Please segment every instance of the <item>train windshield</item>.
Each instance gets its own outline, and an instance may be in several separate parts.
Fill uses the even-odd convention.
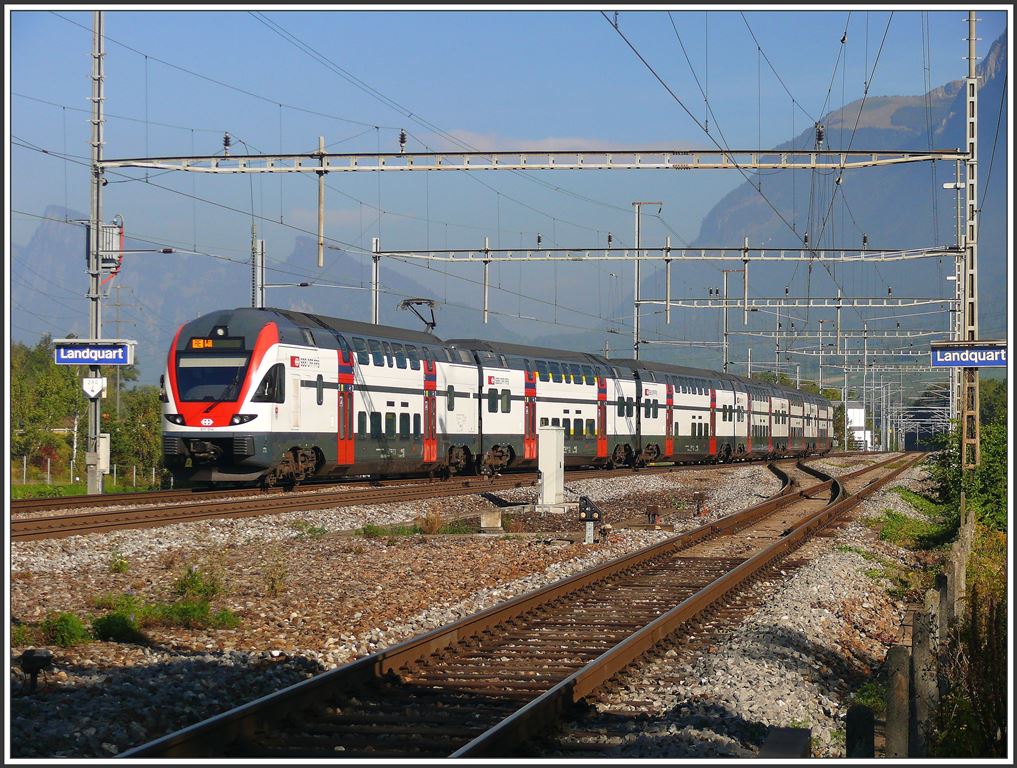
[[[187,402],[216,401],[236,401],[242,385],[249,357],[245,356],[179,356],[177,362],[177,386],[180,400]]]

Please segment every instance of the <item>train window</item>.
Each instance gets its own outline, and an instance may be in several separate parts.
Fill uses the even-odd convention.
[[[704,437],[709,437],[710,427],[709,423],[704,423]]]
[[[524,366],[524,370],[528,372],[532,372],[531,361],[528,359],[523,358],[523,362]]]
[[[551,360],[548,364],[551,376],[551,380],[559,383],[563,381],[560,364]]]
[[[659,417],[659,410],[660,404],[658,399],[653,400],[653,411],[652,415],[654,419]]]
[[[372,364],[376,366],[384,366],[384,359],[382,353],[381,343],[375,340],[371,339],[368,342],[371,352],[372,358]]]
[[[167,403],[168,399],[165,388],[165,379],[164,375],[160,375],[159,382],[159,398],[160,402]]]
[[[370,412],[370,434],[371,438],[377,439],[382,437],[382,414],[379,412]]]
[[[551,426],[561,426],[559,418],[552,418],[551,421]]]
[[[393,350],[395,358],[396,367],[400,369],[406,369],[407,365],[406,356],[402,345],[393,343]]]
[[[455,410],[455,393],[454,386],[450,385],[447,388],[447,410],[451,412]]]
[[[316,401],[319,406],[323,404],[323,399],[324,385],[323,376],[319,373],[316,378]]]
[[[412,345],[406,345],[406,354],[410,364],[410,368],[413,370],[420,370],[420,361],[416,347]]]
[[[285,396],[285,366],[281,363],[277,363],[270,368],[255,391],[252,397],[252,402],[266,402],[283,403]]]
[[[488,399],[488,413],[496,413],[498,409],[498,390],[491,388],[488,391],[487,401]]]
[[[420,437],[421,433],[421,416],[419,413],[413,415],[413,433],[414,437]]]
[[[545,427],[543,426],[548,426],[550,420],[546,417],[541,417],[540,420],[540,426]]]
[[[625,400],[622,396],[618,396],[617,401],[617,415],[621,417],[625,415]]]
[[[581,365],[575,364],[568,365],[572,375],[572,383],[576,384],[580,384],[584,383],[582,369]]]
[[[336,337],[340,348],[348,359],[351,355],[351,349],[346,339],[342,336],[337,334]]]
[[[394,367],[394,358],[392,348],[389,342],[385,341],[387,342],[383,342],[383,347],[388,367]]]
[[[596,436],[596,423],[594,419],[586,419],[585,426],[585,434],[589,437]]]
[[[399,437],[405,439],[410,437],[410,414],[406,413],[401,413],[399,416]]]
[[[422,346],[421,355],[422,353],[422,359],[426,361],[433,362],[434,358],[430,350],[427,346]]]
[[[361,410],[358,414],[358,433],[361,437],[366,436],[367,432],[367,413]]]
[[[508,389],[501,389],[501,413],[509,413],[511,410],[511,391]]]
[[[388,411],[385,415],[385,435],[388,437],[394,437],[396,433],[396,414]]]
[[[353,342],[357,355],[357,363],[363,365],[369,364],[369,354],[367,345],[363,338],[354,337]]]
[[[630,398],[626,398],[626,413],[628,417],[633,417],[635,414],[635,410],[636,406],[633,398],[629,397]]]
[[[646,398],[643,402],[643,408],[644,412],[643,417],[647,419],[651,416],[652,405],[652,401]]]
[[[591,366],[585,365],[581,367],[584,378],[584,384],[595,384],[594,374]]]
[[[536,368],[539,379],[545,381],[549,381],[549,375],[548,366],[546,362],[539,359],[536,363]]]
[[[570,425],[570,420],[567,418],[563,418],[562,421],[563,432],[563,436],[565,440],[569,440],[571,438]]]

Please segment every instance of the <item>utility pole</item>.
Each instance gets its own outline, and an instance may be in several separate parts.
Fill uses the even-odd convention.
[[[723,270],[723,300],[724,304],[723,315],[723,369],[724,373],[728,373],[728,364],[729,360],[728,347],[728,311],[727,307],[728,293],[728,274],[729,270]]]
[[[865,439],[865,432],[867,431],[868,421],[867,406],[868,400],[867,395],[868,373],[867,331],[867,323],[863,323],[863,371],[862,394],[863,426],[863,440],[865,440],[867,448],[869,447],[869,441]]]
[[[776,377],[775,381],[776,385],[780,383],[780,336],[781,330],[780,313],[781,305],[779,300],[776,309],[776,322],[775,345],[775,365],[774,372]]]
[[[379,253],[380,249],[380,237],[372,237],[372,276],[371,289],[372,293],[371,314],[371,322],[376,325],[379,324],[379,301],[380,279]]]
[[[634,210],[635,257],[634,266],[634,318],[633,343],[634,359],[639,360],[640,334],[640,258],[641,236],[641,206],[646,205],[653,205],[662,206],[662,202],[638,201],[632,203]]]
[[[91,85],[91,162],[92,176],[90,208],[88,264],[89,284],[89,338],[93,341],[102,338],[101,307],[101,262],[100,251],[102,220],[102,191],[103,99],[104,11],[93,11],[93,35]],[[99,465],[99,434],[101,423],[101,398],[96,397],[89,399],[88,418],[88,433],[86,447],[87,494],[99,494],[103,493],[103,478]],[[97,378],[101,375],[99,365],[89,365],[90,378]]]
[[[970,343],[978,340],[977,269],[977,110],[976,32],[976,11],[968,11],[968,77],[966,82],[967,98],[967,128],[966,132],[968,153],[966,167],[966,217],[964,284],[964,341]],[[963,368],[962,427],[962,469],[973,470],[980,463],[979,384],[978,368]]]
[[[819,334],[819,348],[820,352],[819,359],[819,386],[820,396],[822,396],[823,386],[823,361],[824,345],[823,328],[824,320],[820,319],[818,323],[820,327]]]

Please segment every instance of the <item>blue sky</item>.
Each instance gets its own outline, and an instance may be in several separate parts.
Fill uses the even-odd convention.
[[[409,150],[450,146],[442,137],[404,113],[408,111],[480,148],[643,146],[711,146],[708,138],[658,83],[598,11],[265,11],[263,15],[402,108],[392,108],[300,50],[246,11],[109,11],[106,15],[106,157],[221,152],[224,130],[257,152],[313,151],[321,134],[334,151],[395,151],[399,128],[410,132]],[[772,146],[801,131],[823,112],[860,98],[887,26],[889,10],[770,11],[733,11],[621,11],[619,27],[702,123],[705,105],[685,54],[708,93],[717,124],[732,147]],[[481,245],[485,236],[505,247],[531,243],[539,231],[548,245],[603,245],[610,229],[619,245],[632,244],[631,200],[664,200],[663,218],[678,238],[695,239],[702,216],[742,179],[737,173],[700,173],[677,184],[653,173],[571,173],[532,174],[565,192],[504,173],[484,175],[485,187],[461,174],[364,174],[331,180],[327,235],[365,248],[380,233],[385,249]],[[88,159],[88,109],[91,13],[63,10],[10,12],[10,132],[18,141]],[[966,9],[896,10],[870,86],[870,95],[915,94],[966,74]],[[133,181],[106,187],[105,211],[124,215],[130,233],[178,246],[193,242],[201,250],[241,257],[249,253],[250,218]],[[249,212],[253,203],[259,215],[313,231],[317,189],[311,178],[204,178],[169,173],[157,183]],[[52,203],[88,212],[87,168],[12,145],[10,171],[12,208],[37,215]],[[1005,11],[980,11],[978,55],[1006,28]],[[273,259],[290,254],[296,232],[267,222],[261,226]],[[39,221],[16,213],[12,218],[12,242],[27,243]],[[647,240],[662,240],[668,230],[651,219],[643,229]],[[783,84],[757,50],[749,26]],[[179,68],[234,86],[218,85]]]

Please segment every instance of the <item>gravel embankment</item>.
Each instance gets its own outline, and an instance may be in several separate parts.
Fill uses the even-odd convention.
[[[814,757],[844,757],[845,718],[852,691],[883,663],[887,649],[898,640],[905,604],[887,595],[887,582],[873,574],[875,562],[861,554],[861,550],[904,568],[919,566],[922,556],[879,540],[874,531],[857,521],[890,508],[921,516],[889,488],[874,495],[851,514],[854,519],[832,538],[815,538],[792,557],[811,560],[777,587],[771,598],[690,665],[676,661],[677,652],[669,649],[625,676],[589,717],[566,728],[586,732],[610,720],[610,734],[583,740],[613,758],[673,758],[754,757],[768,726],[811,727]],[[916,490],[928,487],[922,468],[912,468],[894,484]],[[596,714],[605,710],[632,712],[632,719],[624,722]],[[637,706],[626,704],[635,698],[643,702]]]
[[[491,503],[472,495],[435,502],[327,509],[224,521],[204,521],[157,528],[12,544],[11,611],[15,621],[35,624],[56,610],[95,616],[94,600],[103,594],[131,592],[149,601],[171,601],[174,581],[192,565],[221,576],[226,588],[213,607],[231,609],[242,621],[236,629],[150,628],[150,646],[96,642],[66,649],[53,647],[55,667],[40,677],[40,691],[30,695],[15,661],[24,647],[11,648],[11,745],[16,757],[105,757],[326,669],[659,540],[671,531],[615,531],[606,543],[591,547],[536,535],[502,536],[403,536],[367,538],[339,534],[368,523],[381,524],[411,520],[433,504],[447,517],[477,514]],[[709,519],[740,508],[779,484],[763,466],[722,468],[723,479],[712,470],[575,483],[617,515],[651,502],[670,510],[682,529],[701,524],[676,508],[672,500],[690,498],[693,490],[705,490]],[[109,566],[115,553],[127,558],[127,572],[114,573]],[[307,535],[308,526],[320,526],[326,532]]]

